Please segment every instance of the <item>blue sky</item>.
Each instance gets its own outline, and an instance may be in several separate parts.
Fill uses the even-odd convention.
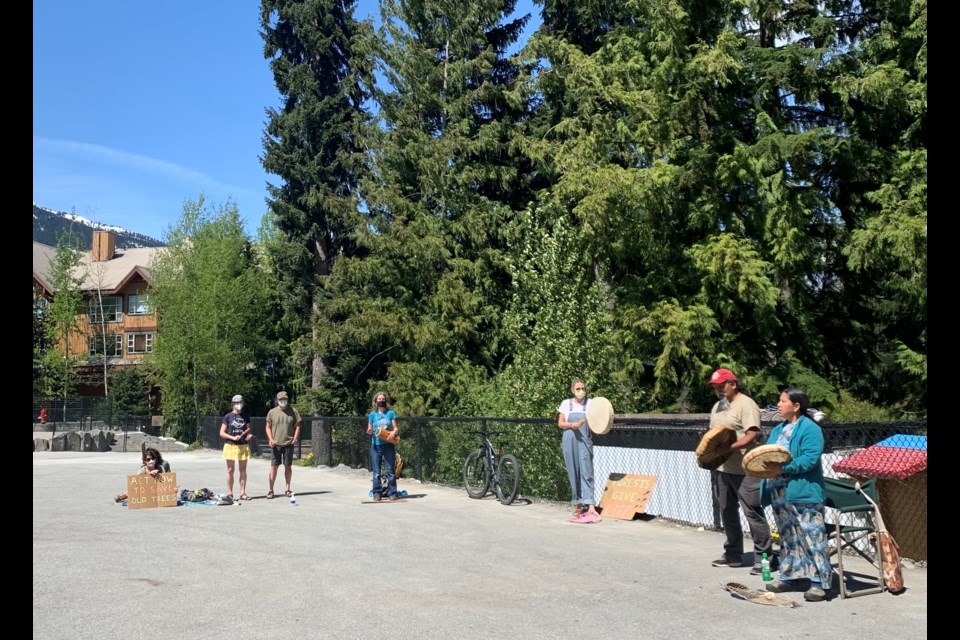
[[[185,201],[195,201],[202,192],[213,206],[235,201],[249,236],[255,237],[266,209],[266,183],[279,181],[264,171],[259,161],[267,107],[279,106],[279,97],[262,50],[258,0],[168,0],[160,3],[123,0],[33,0],[33,202],[39,205],[162,239],[167,228],[178,221]],[[377,0],[359,0],[357,17],[377,14]],[[540,17],[530,0],[519,0],[517,8]]]

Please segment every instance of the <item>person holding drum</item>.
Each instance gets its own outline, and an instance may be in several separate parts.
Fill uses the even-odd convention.
[[[738,507],[742,509],[748,524],[754,548],[752,575],[761,575],[761,556],[766,553],[773,571],[779,559],[773,554],[773,542],[769,524],[760,501],[760,479],[746,475],[743,466],[743,455],[757,446],[761,419],[759,406],[749,396],[744,393],[738,379],[730,369],[720,368],[713,373],[708,383],[719,399],[710,412],[710,428],[720,425],[726,425],[735,429],[737,440],[716,450],[718,454],[731,454],[714,472],[713,485],[726,537],[723,556],[711,563],[716,567],[741,567],[744,548],[743,531]]]
[[[599,522],[602,518],[596,510],[594,495],[594,482],[592,440],[591,431],[587,424],[587,409],[589,401],[584,381],[576,378],[571,385],[572,398],[565,399],[558,407],[558,426],[562,431],[562,451],[572,495],[571,502],[574,506],[573,516],[568,522],[589,524]]]
[[[382,391],[375,394],[374,399],[374,405],[368,417],[368,425],[365,433],[371,436],[371,447],[370,452],[372,476],[372,489],[374,501],[380,502],[384,491],[388,500],[393,501],[398,499],[395,471],[396,453],[395,445],[397,441],[398,431],[396,412],[389,408],[390,401],[388,395]],[[381,463],[386,467],[387,488],[382,487],[381,472]]]
[[[828,537],[824,520],[824,485],[821,459],[824,446],[823,434],[819,425],[807,416],[809,401],[806,393],[798,388],[788,388],[782,391],[777,406],[783,421],[771,430],[769,442],[787,447],[792,458],[786,462],[765,461],[764,467],[775,476],[761,480],[762,504],[772,506],[773,515],[781,538],[781,553],[778,579],[765,585],[767,590],[777,593],[795,591],[805,591],[804,600],[814,602],[824,600],[830,588],[833,574],[828,547]]]

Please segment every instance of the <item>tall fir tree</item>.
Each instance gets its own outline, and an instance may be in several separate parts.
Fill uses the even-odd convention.
[[[335,405],[324,382],[334,357],[315,324],[326,303],[324,285],[338,256],[352,253],[351,230],[364,223],[359,213],[361,200],[357,188],[365,167],[364,140],[368,119],[363,86],[369,83],[371,25],[353,19],[354,0],[262,0],[261,5],[261,34],[282,106],[269,109],[264,136],[263,168],[280,178],[280,184],[268,186],[270,229],[276,229],[282,241],[265,244],[277,280],[292,345],[291,357],[305,360],[294,383],[305,388],[314,412],[331,410]]]
[[[517,41],[526,17],[513,17],[514,0],[487,0],[465,4],[451,1],[382,2],[382,26],[378,56],[382,78],[374,92],[381,120],[374,146],[374,175],[362,185],[370,223],[355,230],[358,252],[338,262],[328,321],[343,343],[362,345],[367,357],[357,363],[356,377],[374,385],[387,385],[404,412],[418,414],[451,411],[509,357],[509,350],[501,338],[500,313],[508,297],[507,240],[513,229],[513,210],[529,201],[530,186],[521,161],[510,147],[515,128],[527,109],[525,98],[516,92],[517,65],[507,55]]]

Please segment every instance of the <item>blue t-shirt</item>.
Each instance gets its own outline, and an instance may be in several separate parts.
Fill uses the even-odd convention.
[[[231,411],[223,417],[222,422],[227,425],[226,433],[230,436],[239,436],[247,427],[250,423],[250,419],[248,415],[242,412],[238,414]],[[238,442],[231,440],[225,440],[230,444],[246,444],[246,442]]]
[[[392,409],[388,409],[384,414],[376,410],[371,412],[368,417],[368,422],[372,427],[372,443],[376,445],[385,444],[389,443],[376,437],[377,429],[381,427],[388,430],[392,428],[392,423],[396,418],[396,414]]]

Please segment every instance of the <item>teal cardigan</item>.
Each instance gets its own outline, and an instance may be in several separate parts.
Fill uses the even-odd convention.
[[[824,503],[823,472],[821,458],[824,446],[823,434],[819,425],[806,416],[801,416],[795,428],[788,447],[793,460],[781,466],[781,475],[787,480],[785,499],[787,503]],[[766,442],[775,445],[786,423],[782,422],[773,428]],[[767,507],[771,502],[766,479],[761,481],[761,504]]]

